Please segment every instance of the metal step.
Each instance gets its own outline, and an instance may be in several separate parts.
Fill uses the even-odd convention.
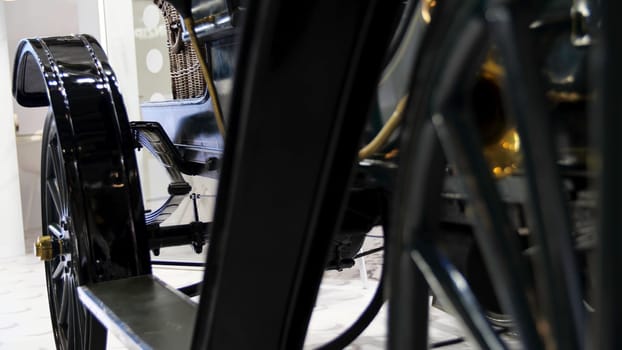
[[[99,321],[123,343],[131,349],[190,349],[197,308],[195,303],[186,296],[161,281],[157,277],[150,275],[141,276],[95,284],[78,288],[79,297],[81,301]]]

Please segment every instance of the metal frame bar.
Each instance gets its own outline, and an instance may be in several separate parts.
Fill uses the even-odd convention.
[[[208,222],[191,222],[193,223],[179,225],[167,226],[151,225],[147,227],[149,249],[157,249],[188,244],[196,244],[204,242],[208,240],[210,228],[212,224]]]
[[[151,263],[152,265],[167,266],[172,266],[193,267],[205,267],[205,263],[203,262],[189,261],[183,261],[161,260],[152,260]]]

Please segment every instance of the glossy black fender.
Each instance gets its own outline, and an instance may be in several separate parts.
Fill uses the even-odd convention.
[[[101,47],[94,38],[86,35],[27,39],[20,42],[15,60],[13,80],[13,94],[19,104],[29,107],[48,106],[57,126],[66,167],[67,180],[78,246],[71,249],[78,250],[81,259],[79,269],[81,284],[121,278],[150,273],[149,253],[144,221],[144,210],[140,188],[132,134],[116,78]]]

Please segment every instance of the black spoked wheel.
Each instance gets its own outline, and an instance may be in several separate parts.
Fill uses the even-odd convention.
[[[73,193],[68,190],[65,163],[54,116],[50,114],[46,119],[42,147],[42,165],[41,169],[42,193],[42,225],[45,234],[49,239],[51,250],[50,260],[46,261],[45,266],[46,278],[50,312],[56,345],[58,349],[106,349],[106,330],[81,304],[78,297],[77,287],[84,283],[84,276],[79,269],[79,261],[83,262],[84,256],[79,255],[78,244],[79,236],[74,228],[75,221],[84,219],[74,215],[71,206]]]
[[[26,107],[49,107],[49,113],[46,119],[42,144],[41,182],[42,194],[42,219],[43,235],[36,244],[37,255],[45,261],[49,305],[57,349],[104,349],[106,345],[106,330],[82,305],[78,296],[79,286],[127,278],[151,273],[145,218],[136,160],[134,152],[135,145],[127,115],[114,73],[103,50],[94,38],[86,35],[25,39],[18,45],[14,78],[14,94],[18,103]]]

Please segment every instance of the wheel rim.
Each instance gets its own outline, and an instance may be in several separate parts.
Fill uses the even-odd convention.
[[[42,226],[46,228],[44,234],[50,236],[54,244],[61,248],[50,261],[45,262],[46,280],[50,313],[57,349],[82,349],[105,348],[105,336],[92,338],[93,331],[99,331],[100,335],[103,328],[92,317],[82,305],[77,294],[77,287],[82,284],[78,268],[79,264],[74,264],[73,261],[81,261],[82,257],[78,255],[78,250],[72,248],[78,246],[71,215],[70,198],[68,189],[65,165],[62,155],[63,153],[53,116],[49,115],[46,121],[42,154]]]

